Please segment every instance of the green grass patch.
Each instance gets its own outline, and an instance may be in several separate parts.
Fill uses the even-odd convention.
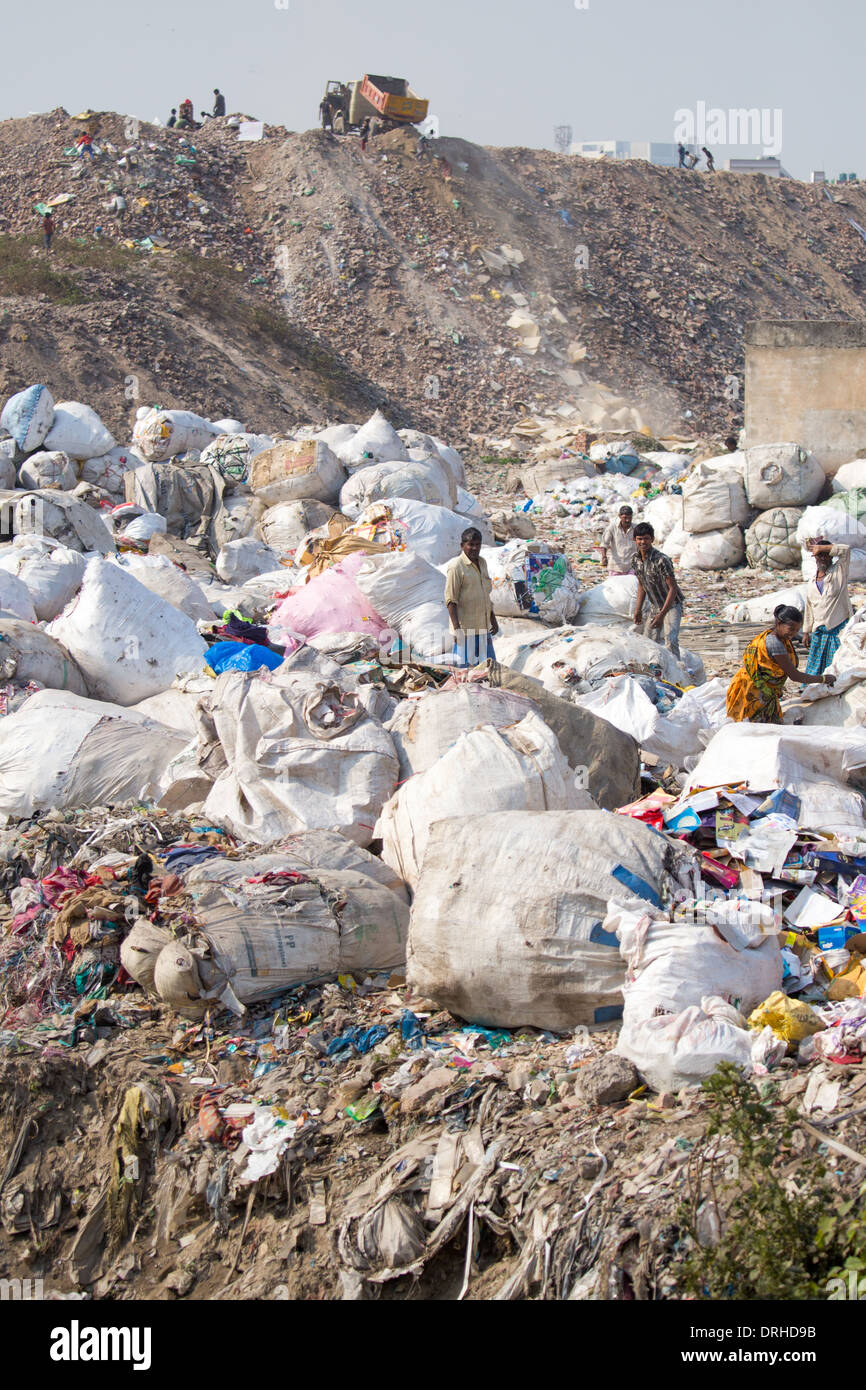
[[[866,1298],[866,1222],[862,1213],[866,1185],[844,1191],[829,1181],[821,1158],[809,1151],[794,1109],[766,1105],[755,1088],[732,1063],[723,1063],[702,1087],[714,1103],[705,1133],[690,1156],[686,1197],[680,1208],[679,1221],[686,1238],[674,1272],[680,1292],[708,1300],[824,1300],[850,1297],[851,1284]]]
[[[29,297],[45,295],[54,302],[63,305],[73,305],[85,302],[87,295],[74,277],[58,269],[51,263],[56,253],[45,254],[40,236],[15,237],[0,234],[0,294],[7,296]]]

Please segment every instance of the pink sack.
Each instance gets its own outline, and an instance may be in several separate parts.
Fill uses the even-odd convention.
[[[388,624],[371,606],[354,582],[354,578],[367,556],[360,551],[308,581],[304,586],[288,596],[270,617],[269,626],[287,629],[308,638],[330,633],[355,632],[370,636],[380,643],[380,633],[391,633]]]

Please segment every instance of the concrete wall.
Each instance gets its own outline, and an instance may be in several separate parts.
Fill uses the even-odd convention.
[[[829,475],[855,457],[866,457],[866,321],[765,321],[748,324],[746,332],[745,426],[746,446],[783,441],[797,442],[815,454]]]

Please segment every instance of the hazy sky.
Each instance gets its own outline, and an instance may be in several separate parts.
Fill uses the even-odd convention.
[[[575,139],[673,139],[676,109],[748,107],[782,112],[781,161],[793,175],[808,178],[811,168],[866,174],[859,110],[866,15],[852,0],[593,0],[581,10],[571,0],[322,0],[79,0],[43,0],[35,13],[26,4],[5,10],[2,118],[62,105],[73,114],[88,106],[163,119],[187,95],[197,110],[211,104],[214,85],[226,92],[228,108],[300,130],[316,124],[318,104],[327,78],[352,79],[370,71],[406,76],[439,118],[441,132],[488,144],[552,148],[556,125],[572,125]],[[757,149],[726,150],[712,139],[719,162],[725,153],[758,153]],[[14,53],[29,55],[30,61],[13,61]]]

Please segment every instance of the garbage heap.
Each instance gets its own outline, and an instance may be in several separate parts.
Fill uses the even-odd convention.
[[[693,1087],[727,1059],[755,1078],[810,1067],[858,1065],[866,1029],[864,768],[863,724],[773,728],[727,724],[720,690],[688,650],[681,659],[632,632],[597,590],[585,592],[564,555],[524,536],[494,547],[491,522],[466,488],[462,458],[443,441],[373,419],[275,439],[186,412],[141,410],[129,446],[116,444],[89,408],[33,386],[6,401],[0,594],[4,716],[0,717],[0,856],[6,900],[0,971],[3,1052],[69,1088],[73,1056],[124,1092],[119,1116],[90,1174],[23,1161],[31,1117],[25,1112],[0,1211],[4,1239],[76,1217],[66,1276],[101,1297],[118,1287],[117,1251],[154,1197],[161,1290],[186,1296],[197,1282],[193,1254],[221,1236],[258,1189],[272,1195],[296,1173],[306,1198],[291,1227],[320,1260],[326,1243],[343,1298],[363,1297],[409,1273],[420,1277],[466,1228],[468,1256],[453,1296],[467,1294],[480,1227],[511,1250],[509,1269],[488,1295],[599,1297],[599,1251],[569,1245],[551,1283],[542,1249],[607,1182],[598,1106],[617,1105],[700,1115]],[[445,609],[443,569],[470,523],[483,532],[503,628],[495,664],[455,669]],[[338,1181],[325,1154],[338,1141],[362,1167]],[[836,660],[852,662],[866,616],[857,615]],[[244,1291],[273,1287],[246,1265]]]

